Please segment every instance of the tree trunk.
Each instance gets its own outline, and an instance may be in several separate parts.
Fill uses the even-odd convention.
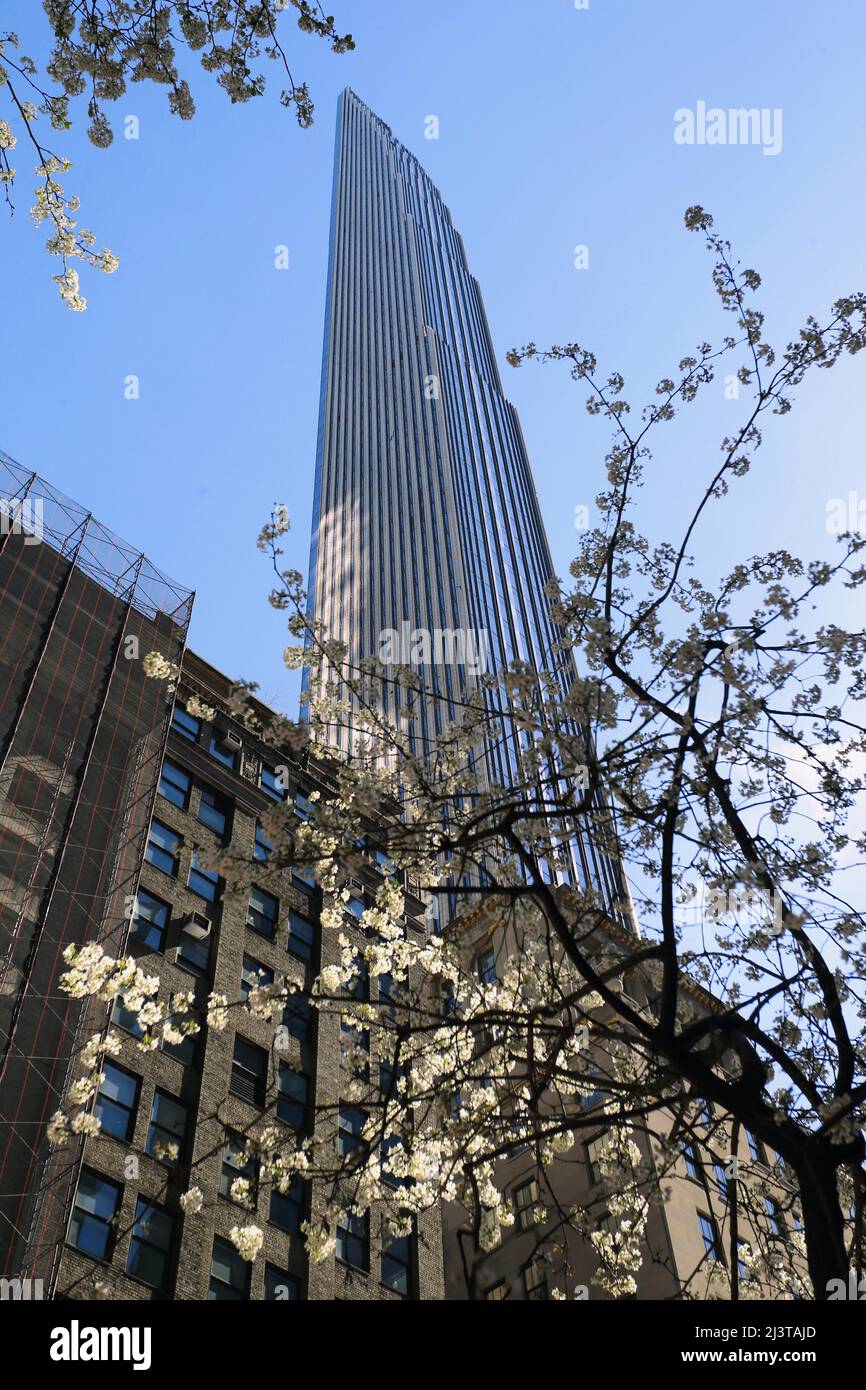
[[[844,1218],[839,1201],[837,1185],[837,1164],[835,1158],[812,1150],[804,1155],[795,1169],[799,1186],[809,1273],[816,1301],[827,1300],[831,1280],[841,1280],[847,1285],[849,1269],[844,1236]]]

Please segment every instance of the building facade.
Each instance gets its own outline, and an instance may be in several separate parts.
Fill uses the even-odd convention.
[[[141,656],[149,650],[177,662],[185,641],[193,596],[154,569],[146,557],[111,534],[86,511],[6,456],[0,455],[0,974],[0,1277],[16,1273],[38,1247],[54,1252],[63,1233],[70,1194],[70,1174],[47,1174],[46,1122],[59,1103],[84,1023],[81,1006],[58,991],[63,949],[70,943],[99,942],[116,949],[126,929],[126,904],[134,894],[170,716],[164,690],[143,675]]]
[[[417,159],[351,90],[345,90],[338,110],[328,279],[309,579],[311,613],[330,637],[346,643],[350,667],[377,656],[386,664],[416,665],[425,695],[407,724],[415,756],[425,756],[483,673],[502,672],[512,660],[557,675],[565,695],[575,677],[573,662],[555,651],[559,633],[551,620],[545,591],[554,571],[518,417],[504,394],[479,286],[469,269],[464,245],[443,199]],[[490,784],[514,786],[524,734],[509,720],[501,692],[490,690],[485,693],[494,732],[479,755]],[[605,852],[598,835],[576,836],[566,877],[596,886],[606,904],[626,899],[617,859]],[[383,683],[382,703],[394,720],[403,717],[399,688]],[[345,747],[351,737],[345,729],[328,732]]]

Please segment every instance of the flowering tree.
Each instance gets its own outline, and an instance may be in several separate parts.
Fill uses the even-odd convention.
[[[66,193],[60,178],[72,167],[68,158],[56,152],[41,134],[40,118],[56,133],[69,129],[75,101],[86,101],[89,140],[100,149],[112,144],[113,132],[105,107],[125,95],[128,83],[150,82],[166,87],[170,110],[184,121],[196,114],[192,91],[178,64],[178,49],[197,55],[204,70],[212,74],[233,103],[248,101],[264,93],[266,81],[258,61],[264,58],[276,63],[286,84],[280,94],[281,105],[293,111],[301,128],[312,125],[314,107],[307,85],[294,79],[282,35],[279,15],[290,7],[297,11],[300,31],[326,39],[336,54],[354,48],[352,35],[340,35],[320,5],[303,0],[42,0],[54,43],[43,76],[33,58],[21,52],[18,34],[0,31],[0,87],[8,100],[8,119],[0,117],[0,179],[10,212],[16,172],[11,160],[18,145],[32,149],[38,181],[31,215],[36,225],[48,224],[47,250],[59,259],[63,270],[53,278],[67,307],[80,311],[86,309],[75,261],[110,274],[118,267],[118,258],[108,250],[97,251],[94,233],[78,226],[79,199]]]
[[[245,1138],[266,1180],[284,1186],[297,1174],[316,1180],[307,1237],[313,1259],[332,1251],[340,1212],[381,1207],[395,1228],[440,1201],[460,1202],[466,1284],[474,1293],[485,1253],[506,1238],[513,1216],[496,1181],[498,1163],[523,1145],[534,1152],[545,1208],[538,1241],[566,1276],[575,1233],[598,1255],[595,1282],[614,1297],[633,1293],[651,1207],[664,1199],[683,1146],[695,1141],[722,1171],[729,1218],[727,1270],[711,1249],[682,1287],[688,1296],[828,1295],[861,1265],[866,1087],[863,913],[845,898],[842,869],[866,849],[849,818],[863,798],[864,636],[822,615],[835,592],[863,587],[862,537],[843,532],[835,560],[805,563],[785,551],[739,559],[715,586],[696,577],[690,549],[755,459],[765,418],[788,412],[805,377],[866,344],[866,296],[849,295],[780,351],[766,342],[754,270],[741,269],[701,208],[689,209],[685,226],[704,235],[731,333],[683,358],[633,427],[619,374],[603,376],[593,355],[575,344],[510,353],[514,367],[529,359],[564,362],[589,391],[587,410],[612,426],[597,526],[584,534],[568,583],[551,590],[563,658],[576,665],[569,688],[522,665],[465,681],[438,742],[419,757],[412,735],[415,710],[429,694],[416,667],[350,666],[345,649],[310,616],[300,574],[279,567],[285,515],[275,516],[259,538],[279,577],[270,601],[289,615],[288,665],[308,670],[307,719],[264,724],[251,687],[238,687],[235,713],[279,747],[312,748],[329,786],[301,818],[290,804],[276,805],[266,820],[273,872],[295,863],[312,866],[323,893],[322,930],[336,935],[339,962],[322,970],[312,998],[317,1009],[339,1013],[347,1032],[344,1099],[363,1116],[349,1143],[337,1144],[335,1107],[324,1107],[308,1135],[291,1141],[265,1117]],[[652,544],[639,530],[639,505],[658,431],[716,382],[729,363],[740,410],[679,543]],[[89,949],[70,953],[68,988],[77,995],[121,996],[146,1025],[140,1046],[155,1046],[165,1028],[225,1027],[233,1009],[276,1018],[294,985],[277,980],[242,1001],[213,996],[205,1021],[190,1010],[167,1019],[140,968]],[[570,847],[577,838],[626,867],[640,932],[629,907],[569,881]],[[601,1130],[601,1227],[590,1203],[562,1200],[558,1178],[578,1137]],[[346,906],[366,835],[380,848],[386,867],[376,899],[350,927]],[[514,721],[523,735],[520,767],[510,786],[496,785],[485,771],[484,749]],[[443,932],[414,937],[405,923],[406,887],[447,905]],[[98,1077],[99,1038],[71,1110],[56,1117],[55,1138],[92,1123],[86,1106]],[[736,1157],[742,1129],[777,1155],[777,1174],[747,1173]],[[229,885],[249,885],[250,865],[223,853],[218,864]],[[389,982],[375,1002],[359,998],[353,984],[360,969]],[[792,1236],[802,1267],[778,1241],[781,1209],[803,1230]],[[491,941],[495,964],[479,974],[474,944]],[[255,1254],[257,1228],[237,1229],[237,1248]],[[401,691],[399,722],[382,712],[395,688]],[[351,749],[337,753],[331,731],[349,728]],[[191,1174],[188,1214],[204,1200]]]

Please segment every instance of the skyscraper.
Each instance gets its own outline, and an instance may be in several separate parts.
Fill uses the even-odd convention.
[[[505,397],[479,288],[445,202],[420,164],[375,114],[348,88],[340,97],[337,124],[329,264],[309,580],[311,612],[329,635],[344,642],[353,666],[372,655],[412,665],[413,634],[420,634],[418,672],[426,695],[410,728],[416,755],[424,755],[451,716],[462,693],[476,688],[479,675],[519,660],[537,670],[557,671],[564,694],[575,677],[573,662],[554,652],[558,636],[544,591],[554,572],[518,415]],[[625,897],[617,864],[584,834],[574,841],[572,875],[597,887],[608,904]],[[521,734],[506,717],[483,752],[488,781],[504,787],[515,784]],[[401,714],[399,689],[384,687],[383,700],[390,716]],[[493,715],[502,695],[487,692]]]

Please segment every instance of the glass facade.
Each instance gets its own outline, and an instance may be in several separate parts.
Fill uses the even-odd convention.
[[[330,635],[346,643],[352,664],[375,655],[413,666],[424,645],[413,634],[428,633],[430,660],[417,666],[426,693],[409,727],[415,755],[423,756],[480,675],[519,660],[538,670],[557,670],[564,695],[575,678],[574,664],[554,651],[559,634],[550,618],[544,590],[554,572],[519,420],[504,395],[479,287],[446,204],[421,165],[374,113],[348,88],[340,97],[337,124],[330,248],[310,563],[310,611]],[[619,867],[587,834],[576,838],[563,877],[596,883],[609,903],[623,898]],[[481,755],[490,784],[513,786],[522,737],[495,691],[484,697],[504,715]],[[391,716],[400,715],[400,691],[386,684],[382,699]],[[334,730],[328,734],[345,747],[348,735]]]

